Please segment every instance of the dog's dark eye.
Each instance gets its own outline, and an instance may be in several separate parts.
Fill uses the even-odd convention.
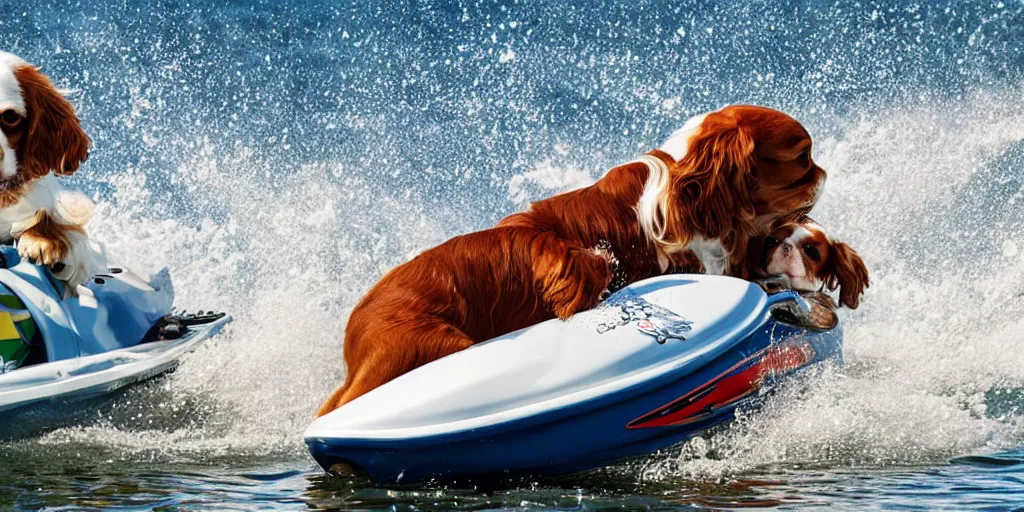
[[[779,245],[781,241],[773,236],[766,236],[764,243],[765,250],[769,250]]]
[[[4,125],[9,127],[13,127],[20,123],[23,117],[13,110],[4,110],[0,115],[0,121]]]
[[[813,261],[818,261],[820,258],[820,253],[816,247],[809,244],[803,246],[804,253]]]

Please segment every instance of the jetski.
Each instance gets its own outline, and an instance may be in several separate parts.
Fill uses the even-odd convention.
[[[755,283],[728,277],[700,275],[668,275],[637,282],[615,293],[598,307],[571,317],[568,321],[551,320],[482,343],[416,369],[314,421],[305,432],[305,440],[314,459],[328,472],[364,475],[380,484],[402,485],[424,482],[477,482],[521,476],[535,477],[578,472],[664,449],[733,418],[738,406],[755,405],[763,390],[777,380],[829,360],[841,364],[842,329],[833,311],[771,281]]]
[[[68,405],[111,394],[125,387],[154,377],[174,368],[184,354],[222,329],[231,320],[225,313],[205,312],[176,314],[172,311],[173,289],[166,269],[147,281],[125,268],[113,267],[106,273],[93,276],[87,284],[77,288],[77,296],[65,296],[64,283],[54,278],[49,269],[20,259],[14,246],[0,246],[0,435],[18,425],[20,415],[42,408],[63,410]]]

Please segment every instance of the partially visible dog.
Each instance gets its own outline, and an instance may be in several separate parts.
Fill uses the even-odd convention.
[[[75,294],[76,287],[84,283],[93,275],[107,270],[101,251],[90,243],[84,228],[93,211],[93,203],[83,195],[61,191],[56,176],[72,175],[87,158],[90,142],[70,104],[39,69],[10,53],[0,52],[0,240],[16,240],[19,255],[31,262],[49,266],[56,277],[67,282],[67,294]]]
[[[417,367],[482,341],[556,317],[562,319],[595,306],[605,291],[697,262],[709,273],[735,275],[746,257],[749,238],[794,211],[807,211],[814,205],[826,175],[811,159],[811,138],[801,124],[782,112],[755,106],[732,106],[691,119],[663,145],[634,162],[614,168],[594,185],[531,204],[530,210],[512,215],[490,229],[457,237],[425,252],[387,273],[354,308],[347,324],[343,348],[348,372],[345,383],[321,406],[318,415],[324,414]]]
[[[865,290],[870,285],[867,268],[858,253],[845,243],[831,239],[822,227],[809,218],[801,216],[792,220],[783,221],[769,236],[760,237],[752,241],[750,252],[753,266],[752,277],[784,276],[792,289],[804,292],[818,292],[820,301],[834,308],[836,305],[826,293],[838,290],[838,305],[856,309]]]

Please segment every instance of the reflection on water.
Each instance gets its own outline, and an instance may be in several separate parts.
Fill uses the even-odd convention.
[[[170,472],[164,464],[136,464],[126,469],[113,462],[77,466],[71,460],[66,470],[58,470],[54,461],[43,461],[38,468],[28,464],[0,477],[0,502],[22,510],[64,506],[105,508],[110,507],[217,509],[240,508],[363,510],[478,510],[500,509],[629,510],[784,508],[888,509],[957,510],[986,508],[1005,509],[1024,505],[1024,452],[1009,452],[987,457],[957,459],[950,465],[926,468],[909,467],[900,469],[852,468],[841,470],[807,467],[768,468],[736,478],[672,483],[640,483],[619,467],[558,479],[514,483],[499,489],[463,489],[450,488],[380,489],[363,480],[328,477],[309,464],[266,460],[251,468],[216,469],[208,465],[175,465]]]

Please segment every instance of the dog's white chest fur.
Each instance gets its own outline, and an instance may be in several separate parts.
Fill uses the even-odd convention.
[[[44,209],[56,223],[83,228],[92,215],[94,206],[91,200],[82,194],[60,190],[57,177],[51,173],[26,185],[17,203],[0,210],[0,241],[8,242],[18,238],[18,253],[24,258],[36,258],[43,252],[39,237],[24,236],[23,232],[32,227],[36,221],[36,212]],[[57,278],[67,282],[71,293],[91,276],[106,271],[106,258],[101,247],[91,241],[81,229],[69,229],[65,233],[70,245],[61,270],[50,269]]]
[[[58,195],[60,191],[57,178],[51,173],[26,185],[18,202],[5,208],[0,208],[0,240],[11,241],[18,232],[24,229],[24,223],[30,221],[39,209],[45,209],[49,211],[57,210]]]

